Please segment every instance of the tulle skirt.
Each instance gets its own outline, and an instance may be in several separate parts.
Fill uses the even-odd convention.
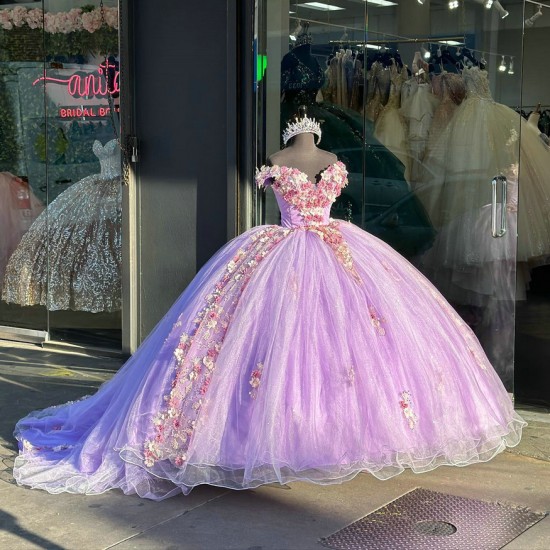
[[[400,160],[405,168],[405,179],[410,180],[410,175],[409,173],[410,169],[411,159],[407,142],[407,131],[403,119],[400,114],[398,106],[388,104],[382,110],[376,121],[374,134],[376,138]]]
[[[158,501],[203,483],[243,490],[268,483],[301,480],[324,484],[343,482],[366,470],[382,480],[408,469],[423,473],[443,464],[461,466],[485,460],[519,442],[524,424],[472,332],[430,283],[418,271],[383,242],[345,221],[324,226],[288,229],[277,226],[258,226],[230,242],[209,261],[126,365],[94,395],[80,401],[33,413],[19,422],[15,432],[21,448],[13,473],[18,483],[50,491],[97,494],[115,488]]]
[[[120,178],[105,179],[98,175],[91,175],[74,184],[55,199],[34,222],[11,257],[6,268],[2,297],[4,301],[21,305],[45,305],[50,310],[75,310],[92,312],[113,311],[119,310],[121,306],[121,208],[122,202]]]
[[[517,228],[517,211],[506,209],[506,233],[500,238],[492,237],[492,205],[487,205],[475,211],[467,212],[453,220],[439,232],[431,248],[421,258],[419,262],[421,270],[450,301],[465,305],[484,306],[489,298],[514,301],[516,295],[516,279],[515,275]],[[496,220],[500,223],[502,210],[499,203],[496,212]]]
[[[519,178],[518,242],[518,261],[529,262],[533,265],[550,263],[550,151],[540,138],[538,129],[522,118],[521,123]]]
[[[517,225],[518,237],[517,260],[523,262],[543,259],[550,255],[550,184],[547,175],[550,171],[550,153],[529,123],[507,106],[485,99],[472,97],[466,99],[456,110],[454,117],[441,136],[439,142],[427,154],[424,162],[423,181],[425,188],[419,190],[419,195],[434,225],[439,228],[444,227],[454,219],[469,212],[479,212],[482,207],[491,203],[491,182],[496,175],[509,175],[519,167],[519,207]],[[471,231],[478,230],[473,225]]]

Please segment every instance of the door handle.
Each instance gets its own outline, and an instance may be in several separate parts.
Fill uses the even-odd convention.
[[[492,236],[495,238],[503,237],[507,231],[507,180],[505,176],[501,175],[494,177],[492,181]],[[499,190],[499,183],[500,185],[500,201],[501,207],[499,220],[497,220],[498,216],[497,197]]]

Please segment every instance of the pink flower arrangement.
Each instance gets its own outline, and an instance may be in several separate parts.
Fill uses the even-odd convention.
[[[326,209],[330,207],[343,188],[348,184],[347,171],[344,164],[338,161],[322,172],[320,180],[318,184],[311,182],[306,174],[297,169],[284,166],[262,166],[256,175],[256,184],[260,187],[265,187],[267,179],[271,181],[272,188],[282,194],[284,200],[296,208],[300,213],[307,224],[314,224],[323,223]]]
[[[81,8],[74,8],[66,12],[60,12],[56,13],[46,12],[38,8],[28,9],[22,6],[16,6],[16,8],[0,10],[0,27],[4,30],[11,30],[15,27],[19,28],[25,25],[32,29],[44,28],[46,32],[54,34],[56,33],[67,34],[84,30],[90,33],[97,32],[104,24],[109,28],[118,29],[118,7],[103,7],[103,19],[100,7],[84,13]]]

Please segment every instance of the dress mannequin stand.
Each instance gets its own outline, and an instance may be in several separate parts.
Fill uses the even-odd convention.
[[[314,183],[318,180],[320,173],[329,166],[333,164],[338,160],[336,155],[318,148],[315,144],[315,137],[313,133],[301,133],[292,138],[291,144],[284,149],[277,152],[270,156],[268,160],[271,165],[286,166],[296,168],[308,175],[309,180]]]

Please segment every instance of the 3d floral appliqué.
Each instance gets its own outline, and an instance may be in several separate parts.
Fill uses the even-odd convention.
[[[409,391],[403,391],[401,394],[400,406],[406,419],[408,422],[410,429],[414,429],[418,421],[418,417],[413,410],[412,403],[412,399],[411,395]]]
[[[249,384],[252,388],[248,394],[254,399],[256,399],[259,386],[260,386],[264,365],[260,362],[252,372],[250,377]]]

